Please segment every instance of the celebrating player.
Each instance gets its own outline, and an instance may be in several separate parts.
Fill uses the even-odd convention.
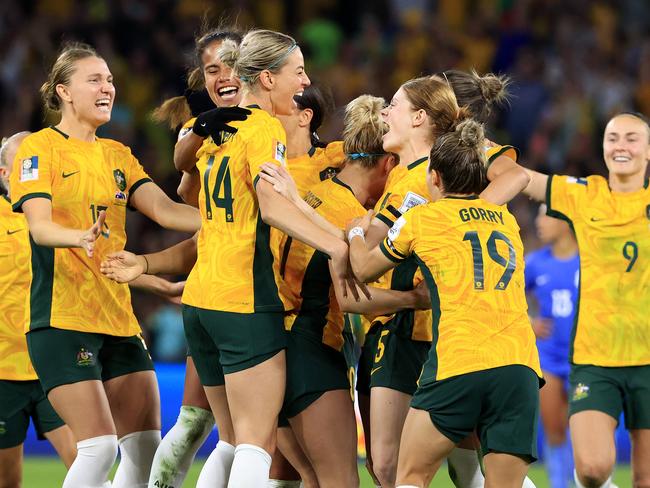
[[[456,445],[476,429],[485,455],[486,486],[520,488],[525,477],[528,463],[536,458],[535,436],[540,370],[534,338],[526,312],[523,269],[523,249],[516,220],[503,207],[486,202],[477,196],[487,185],[482,127],[474,121],[466,120],[452,126],[453,132],[439,136],[431,150],[428,181],[431,203],[416,206],[398,219],[381,245],[368,250],[363,240],[370,219],[363,219],[364,226],[350,228],[350,258],[355,273],[362,281],[370,281],[409,257],[414,255],[431,292],[433,342],[405,423],[399,450],[397,485],[404,487],[426,486],[444,459]]]
[[[32,362],[50,402],[76,436],[78,454],[64,481],[64,487],[99,487],[104,483],[120,447],[121,461],[113,483],[117,487],[146,486],[152,458],[160,439],[159,399],[153,365],[139,334],[140,328],[132,312],[128,287],[105,279],[99,273],[99,263],[104,255],[122,249],[126,240],[124,228],[127,203],[165,227],[188,232],[196,231],[201,223],[196,209],[173,202],[151,181],[129,149],[117,142],[95,137],[96,129],[110,120],[115,94],[112,75],[104,60],[89,45],[71,44],[64,47],[41,90],[47,109],[62,113],[60,123],[28,136],[20,145],[11,177],[13,211],[25,213],[31,236],[33,272],[27,340]]]
[[[603,139],[603,157],[608,170],[608,178],[597,176],[578,178],[532,172],[532,180],[525,192],[533,199],[546,203],[548,215],[567,220],[575,233],[580,257],[577,318],[572,330],[570,352],[569,422],[576,469],[575,479],[577,487],[610,487],[616,453],[614,434],[621,412],[625,413],[625,424],[631,435],[633,480],[636,486],[650,485],[650,383],[650,294],[650,267],[647,262],[650,251],[650,235],[647,230],[650,219],[650,190],[645,176],[650,156],[650,128],[643,114],[623,113],[613,117],[606,126]]]

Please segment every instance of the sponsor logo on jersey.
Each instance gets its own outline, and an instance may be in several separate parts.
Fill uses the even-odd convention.
[[[579,382],[574,390],[572,398],[573,401],[578,401],[586,398],[589,396],[589,392],[590,388],[589,386]]]
[[[77,354],[77,365],[83,367],[87,366],[91,366],[95,364],[95,358],[93,353],[89,351],[82,347]]]
[[[428,202],[428,200],[416,193],[409,191],[406,195],[400,208],[399,207],[399,212],[403,214],[408,210],[416,206],[424,204]]]
[[[320,199],[310,191],[304,198],[305,202],[315,209],[319,207],[323,203],[321,199]]]
[[[6,422],[4,421],[0,421],[0,435],[2,435],[6,434],[7,431],[6,426]]]
[[[21,171],[20,182],[38,180],[38,156],[32,156],[29,158],[23,159],[21,165]]]
[[[126,188],[127,183],[125,175],[123,171],[119,169],[115,169],[114,171],[113,169],[113,175],[117,186],[119,190],[123,192]]]

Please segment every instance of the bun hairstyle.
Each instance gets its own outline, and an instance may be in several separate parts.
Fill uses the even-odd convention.
[[[183,95],[170,98],[166,100],[152,112],[152,117],[156,122],[168,124],[171,129],[175,129],[189,120],[203,112],[215,107],[205,89],[205,83],[202,57],[206,49],[213,43],[229,40],[239,44],[242,39],[241,33],[234,29],[218,27],[206,31],[195,39],[195,47],[187,77],[187,89]]]
[[[318,138],[317,131],[332,110],[334,105],[332,97],[329,91],[324,91],[312,84],[303,91],[302,95],[297,95],[293,97],[300,110],[310,109],[313,114],[310,123],[311,142],[313,147],[324,147],[328,146]]]
[[[432,122],[432,141],[446,132],[452,131],[458,122],[469,117],[469,110],[465,107],[459,107],[453,91],[449,84],[443,79],[436,77],[421,77],[407,81],[401,86],[407,98],[415,110],[424,110]]]
[[[451,69],[434,76],[439,79],[444,79],[450,84],[455,94],[457,101],[460,106],[467,106],[471,112],[471,116],[481,123],[485,123],[490,116],[493,106],[504,104],[509,100],[508,87],[510,83],[510,79],[505,76],[499,76],[491,73],[481,76],[474,69],[469,72]]]
[[[361,95],[348,103],[345,109],[343,137],[343,145],[344,151],[349,161],[360,164],[364,167],[371,168],[375,166],[380,158],[386,154],[383,148],[382,138],[388,129],[381,116],[381,112],[385,104],[385,99],[368,95]]]
[[[465,119],[457,124],[452,131],[442,135],[435,141],[430,154],[429,171],[435,170],[440,176],[444,193],[471,194],[480,194],[488,184],[487,175],[487,165],[484,150],[484,140],[485,136],[482,124],[473,119]]]
[[[68,85],[72,74],[76,71],[75,64],[79,60],[91,57],[97,57],[101,58],[93,47],[87,44],[78,42],[68,42],[63,45],[57,58],[49,72],[47,80],[40,88],[40,92],[45,109],[54,112],[60,112],[62,107],[61,99],[56,91],[56,86],[60,84]]]
[[[225,40],[219,50],[219,56],[222,62],[233,69],[235,75],[239,77],[243,83],[252,86],[257,82],[262,71],[268,70],[276,74],[284,65],[288,57],[297,47],[297,43],[292,37],[285,34],[269,30],[253,30],[246,34],[239,45],[230,40]]]

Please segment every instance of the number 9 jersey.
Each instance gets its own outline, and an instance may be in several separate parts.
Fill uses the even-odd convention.
[[[419,381],[420,385],[462,374],[515,364],[527,366],[542,378],[534,334],[528,318],[524,284],[523,246],[519,234],[519,226],[505,206],[498,206],[473,196],[462,197],[447,197],[436,202],[417,206],[409,210],[397,220],[380,246],[383,253],[394,262],[400,262],[413,254],[430,290],[433,314],[433,339],[429,356]]]
[[[208,138],[197,153],[197,166],[201,179],[199,202],[202,224],[198,238],[196,263],[187,280],[182,299],[184,304],[205,309],[237,313],[280,312],[285,309],[278,292],[279,277],[273,268],[274,259],[270,245],[270,227],[262,221],[255,188],[262,163],[285,165],[286,149],[286,135],[280,121],[256,106],[248,106],[252,113],[245,121],[235,121],[230,124],[239,130],[233,135],[225,134],[219,147]]]
[[[580,257],[580,274],[576,320],[573,328],[570,357],[571,363],[610,367],[650,365],[650,190],[647,179],[643,189],[629,193],[612,192],[606,179],[600,176],[577,178],[562,176],[550,176],[548,182],[546,200],[549,216],[567,220],[576,234]]]

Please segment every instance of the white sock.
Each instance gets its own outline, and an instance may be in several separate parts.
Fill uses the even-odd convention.
[[[612,478],[611,476],[598,488],[617,488],[617,486],[616,485],[612,483]],[[580,481],[578,477],[577,472],[578,471],[574,470],[574,479],[576,486],[576,488],[586,488]]]
[[[214,417],[210,411],[198,407],[188,406],[182,406],[176,423],[168,432],[162,440],[154,456],[148,485],[149,488],[161,488],[166,486],[181,487],[198,450],[203,444],[214,426]]]
[[[239,444],[235,450],[235,455],[228,484],[228,488],[257,488],[267,486],[272,459],[270,454],[260,447],[250,444]]]
[[[119,447],[121,459],[113,481],[113,488],[147,488],[150,471],[153,458],[161,439],[161,434],[160,430],[149,430],[145,431],[134,432],[126,435],[119,440]]]
[[[532,481],[531,479],[526,476],[523,482],[522,487],[523,488],[536,488],[536,486]]]
[[[108,477],[109,472],[116,458],[118,449],[117,435],[104,435],[77,442],[77,455],[74,462],[70,467],[63,483],[62,488],[102,488]]]
[[[302,484],[300,480],[281,480],[269,479],[267,486],[269,488],[300,488]]]
[[[475,450],[455,447],[447,457],[449,475],[452,481],[457,488],[483,488],[485,481],[483,474],[482,474],[478,456]]]
[[[198,478],[196,488],[225,488],[228,482],[235,453],[235,447],[225,442],[220,440],[206,461]]]

